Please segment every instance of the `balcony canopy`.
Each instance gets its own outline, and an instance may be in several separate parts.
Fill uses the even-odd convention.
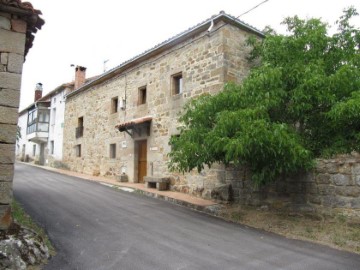
[[[132,137],[134,136],[134,133],[137,133],[139,135],[141,135],[141,130],[145,127],[149,136],[150,124],[152,120],[152,116],[144,116],[146,117],[137,118],[120,124],[115,126],[115,128],[119,130],[120,132],[124,132],[125,131],[127,133]]]

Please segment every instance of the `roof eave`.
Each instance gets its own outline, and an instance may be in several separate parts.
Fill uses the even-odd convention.
[[[221,13],[203,22],[196,26],[192,29],[184,32],[165,42],[159,46],[155,46],[154,48],[147,51],[131,59],[101,75],[96,79],[84,85],[76,90],[69,93],[66,97],[67,98],[74,96],[82,92],[91,87],[99,84],[121,73],[125,70],[130,68],[166,50],[187,39],[192,36],[202,32],[209,28],[209,24],[212,20],[216,23],[221,20],[225,21],[227,23],[237,26],[243,30],[259,36],[260,37],[266,37],[262,32],[251,26],[243,23],[236,18],[228,15],[228,14],[221,12]]]

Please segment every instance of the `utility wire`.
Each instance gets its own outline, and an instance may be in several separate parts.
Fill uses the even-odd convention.
[[[238,18],[248,13],[257,8],[263,4],[269,1],[270,0],[266,0],[262,2],[255,6],[249,10],[241,14],[237,17],[235,18]]]
[[[121,72],[119,73],[126,77],[127,74],[143,66],[154,63],[155,62],[169,54],[173,53],[173,52],[183,48],[205,37],[209,37],[209,33],[206,33],[194,39],[175,49],[171,50],[166,53],[161,55],[153,60],[149,60],[137,66],[127,70],[126,72]],[[107,72],[103,73],[99,78],[101,78],[109,73],[114,72],[122,67],[126,66],[126,62],[130,62],[134,60],[135,59],[131,59],[113,68]],[[270,0],[264,0],[264,1],[258,4],[249,10],[243,13],[236,17],[236,19],[252,11],[260,6],[265,3],[269,1]],[[222,28],[228,24],[229,23],[225,23],[213,31],[214,32],[218,31]],[[83,86],[91,85],[88,87],[92,87],[91,83],[94,81],[92,81],[87,84]],[[74,95],[75,95],[79,92],[77,91],[73,91]],[[141,55],[134,57],[136,58],[143,55],[139,54]],[[80,90],[83,91],[81,86]]]

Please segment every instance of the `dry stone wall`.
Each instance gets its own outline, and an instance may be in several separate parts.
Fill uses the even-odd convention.
[[[299,173],[295,175],[280,179],[269,185],[257,189],[250,180],[251,176],[248,170],[244,168],[227,168],[226,173],[226,182],[228,189],[231,185],[231,191],[232,200],[241,204],[258,206],[265,205],[277,208],[287,208],[305,210],[326,210],[337,209],[344,213],[360,216],[360,155],[353,153],[352,155],[342,156],[332,159],[319,159],[313,172],[307,173]]]
[[[27,25],[25,21],[20,20],[14,15],[2,12],[0,12],[0,230],[8,228],[11,222],[11,215],[10,204],[12,200],[12,185],[14,165],[16,135],[21,79],[22,68],[24,59],[24,55],[26,32]]]

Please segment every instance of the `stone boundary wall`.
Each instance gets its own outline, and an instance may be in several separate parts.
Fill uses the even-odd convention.
[[[226,168],[225,186],[230,188],[229,192],[233,201],[245,205],[261,206],[265,205],[275,208],[287,208],[297,210],[311,211],[318,210],[339,210],[344,213],[360,216],[360,154],[354,154],[330,159],[318,159],[317,164],[312,172],[305,173],[301,173],[288,177],[280,179],[264,187],[256,188],[250,180],[250,174],[247,169]],[[226,198],[226,192],[220,193],[225,190],[221,186],[217,195],[225,194],[222,198]]]

